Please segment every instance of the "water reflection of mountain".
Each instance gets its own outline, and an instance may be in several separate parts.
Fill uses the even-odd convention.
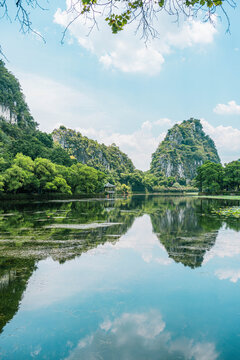
[[[222,225],[222,220],[212,215],[213,202],[209,201],[204,201],[192,198],[179,198],[175,199],[169,198],[161,198],[159,207],[155,206],[156,212],[152,211],[150,215],[154,231],[172,259],[176,262],[180,262],[186,266],[193,268],[201,266],[205,254],[215,243],[217,237],[218,231]],[[159,199],[154,200],[159,202]]]
[[[227,205],[232,203],[180,197],[167,197],[142,196],[112,201],[77,201],[34,203],[23,204],[19,203],[2,203],[0,209],[0,330],[14,315],[18,309],[19,303],[26,288],[27,283],[35,268],[38,260],[51,256],[55,260],[62,262],[73,258],[107,241],[115,242],[130,229],[136,217],[146,214],[150,215],[154,231],[172,259],[192,268],[201,266],[205,252],[214,245],[218,231],[223,223],[235,230],[240,231],[239,220],[233,219],[223,220],[212,214],[212,209]]]

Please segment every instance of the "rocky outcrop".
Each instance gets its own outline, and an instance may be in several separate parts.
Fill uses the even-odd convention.
[[[17,124],[18,126],[26,128],[27,127],[36,128],[37,124],[36,123],[31,115],[19,82],[15,76],[10,72],[6,69],[4,62],[0,59],[0,119],[12,124]]]
[[[105,172],[128,173],[134,171],[134,166],[132,162],[125,153],[124,153],[114,144],[107,146],[103,144],[100,144],[96,141],[88,138],[84,136],[80,133],[74,130],[65,128],[66,127],[62,126],[60,128],[53,131],[52,135],[55,142],[59,143],[62,147],[68,151],[69,155],[74,156],[77,160],[77,161]]]
[[[163,142],[161,142],[156,151],[152,156],[151,168],[151,172],[156,174],[161,173],[168,177],[172,176],[177,179],[175,180],[184,179],[188,182],[196,176],[196,169],[208,160],[216,163],[220,163],[220,159],[217,150],[213,141],[209,136],[204,133],[200,120],[192,119],[191,119],[175,125],[169,130]]]
[[[16,114],[11,111],[10,108],[0,104],[0,118],[1,118],[6,121],[11,123],[14,124],[17,122],[17,118]]]

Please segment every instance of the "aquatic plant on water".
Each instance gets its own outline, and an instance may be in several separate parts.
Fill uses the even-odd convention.
[[[236,206],[234,207],[221,208],[217,210],[212,211],[215,213],[215,214],[226,217],[231,217],[240,218],[240,207],[236,207]]]

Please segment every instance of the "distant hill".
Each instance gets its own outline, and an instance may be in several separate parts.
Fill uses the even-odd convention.
[[[208,160],[216,163],[220,163],[220,159],[213,140],[209,136],[204,133],[200,120],[191,118],[190,120],[186,120],[179,124],[174,125],[171,129],[169,129],[165,138],[159,145],[156,151],[152,155],[150,171],[156,175],[162,173],[167,177],[175,177],[177,180],[182,179],[189,181],[195,177],[197,168]]]
[[[54,141],[58,143],[71,155],[75,157],[77,161],[92,167],[103,172],[112,173],[116,172],[117,174],[124,173],[129,173],[133,172],[135,168],[132,162],[126,154],[124,153],[114,144],[107,146],[104,144],[100,144],[96,141],[88,138],[84,136],[79,132],[61,126],[59,129],[54,130],[52,134]]]

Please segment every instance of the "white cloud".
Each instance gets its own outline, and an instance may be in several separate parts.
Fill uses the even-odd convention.
[[[49,78],[45,78],[34,74],[27,73],[19,73],[18,76],[32,114],[37,122],[40,124],[40,128],[46,131],[51,131],[56,127],[62,124],[73,128],[80,125],[84,126],[91,122],[93,126],[102,121],[102,119],[108,119],[108,117],[104,110],[96,100],[96,97],[89,91],[82,91],[74,89],[71,87],[64,85]]]
[[[107,242],[102,246],[89,250],[87,254],[97,255],[111,251],[120,251],[124,249],[127,249],[134,252],[139,255],[144,262],[148,264],[152,263],[158,264],[161,266],[168,266],[173,264],[174,262],[169,256],[165,248],[158,239],[157,235],[153,233],[152,224],[151,220],[149,215],[145,214],[144,215],[135,219],[133,224],[126,234],[125,234],[115,243]]]
[[[141,128],[143,130],[150,131],[152,128],[152,123],[150,121],[146,121],[142,123]]]
[[[233,115],[240,114],[240,105],[239,105],[233,100],[231,101],[230,101],[226,104],[217,104],[213,111],[218,114],[223,115]]]
[[[204,360],[216,360],[218,356],[214,343],[208,342],[197,342],[190,338],[178,337],[165,330],[166,326],[159,311],[154,308],[146,312],[124,313],[118,317],[112,320],[107,320],[103,322],[95,332],[80,340],[77,346],[73,349],[65,360],[88,359],[103,358],[136,359],[136,349],[137,349],[137,359],[166,359],[173,360],[179,358],[183,359]],[[107,344],[109,346],[102,346]]]
[[[203,23],[200,21],[190,19],[184,22],[180,28],[176,31],[167,33],[166,38],[167,36],[167,41],[166,41],[169,45],[173,45],[177,47],[182,48],[190,47],[196,44],[207,44],[212,43],[214,39],[214,35],[215,35],[217,31],[215,27],[210,23]]]
[[[232,230],[228,230],[224,229],[219,231],[215,244],[210,250],[205,253],[204,258],[203,264],[205,264],[215,257],[223,258],[226,257],[230,257],[239,256],[240,254],[240,244],[239,233]]]
[[[221,280],[224,280],[229,279],[231,282],[236,283],[240,278],[240,269],[220,269],[215,271],[215,275]]]
[[[162,265],[169,265],[173,263],[173,260],[169,258],[163,258],[159,257],[155,259],[156,262]]]
[[[153,339],[163,331],[165,327],[165,323],[162,318],[159,312],[155,310],[151,310],[147,313],[124,313],[121,317],[116,319],[112,322],[110,321],[106,321],[100,325],[100,328],[106,331],[110,331],[113,333],[119,332],[119,329],[130,325],[135,335],[142,337],[146,339]]]
[[[139,218],[136,218],[132,227],[128,230],[127,234],[123,235],[120,240],[116,243],[109,243],[105,244],[105,248],[114,248],[115,250],[124,249],[130,249],[140,255],[144,262],[149,263],[157,263],[164,266],[172,265],[173,260],[168,257],[168,254],[163,246],[158,239],[156,235],[152,233],[152,225],[151,220],[149,215],[146,214]]]
[[[117,41],[113,51],[109,51],[109,53],[99,57],[99,61],[105,65],[105,67],[111,67],[119,69],[123,72],[130,73],[146,73],[150,75],[153,75],[159,72],[164,62],[164,58],[162,54],[151,46],[147,47],[131,46],[125,41]]]
[[[203,126],[204,131],[214,140],[216,146],[223,163],[239,159],[240,157],[240,130],[231,126],[226,126],[220,125],[215,127],[205,120],[201,118],[201,122]]]
[[[210,23],[204,23],[195,19],[189,19],[181,21],[180,25],[176,24],[169,15],[161,13],[158,17],[154,26],[159,33],[159,37],[149,41],[147,46],[138,34],[136,34],[134,22],[126,27],[123,31],[116,35],[112,35],[109,27],[104,20],[104,16],[96,15],[99,30],[95,27],[91,32],[89,36],[87,36],[92,25],[91,20],[86,20],[80,17],[70,26],[69,31],[70,36],[78,40],[79,45],[93,53],[105,67],[116,69],[126,73],[142,73],[150,75],[154,75],[160,72],[165,61],[165,57],[176,49],[182,49],[192,47],[196,45],[205,45],[213,42],[214,37],[217,32],[216,28]],[[74,14],[63,10],[59,8],[54,15],[54,22],[64,27],[66,27],[73,18]],[[66,9],[70,8],[70,1],[66,0]]]
[[[165,126],[170,127],[174,125],[174,123],[171,119],[165,118],[161,118],[161,119],[154,121],[153,124],[159,126]]]
[[[96,131],[103,128],[113,131],[112,128],[118,128],[122,126],[122,119],[128,118],[143,118],[142,114],[139,115],[137,111],[127,104],[124,100],[107,91],[99,91],[82,83],[78,88],[66,85],[47,77],[43,77],[32,73],[25,73],[19,72],[16,68],[14,71],[20,81],[24,93],[31,112],[34,118],[40,125],[40,130],[50,132],[55,128],[61,125],[74,129],[78,127],[93,127]]]

